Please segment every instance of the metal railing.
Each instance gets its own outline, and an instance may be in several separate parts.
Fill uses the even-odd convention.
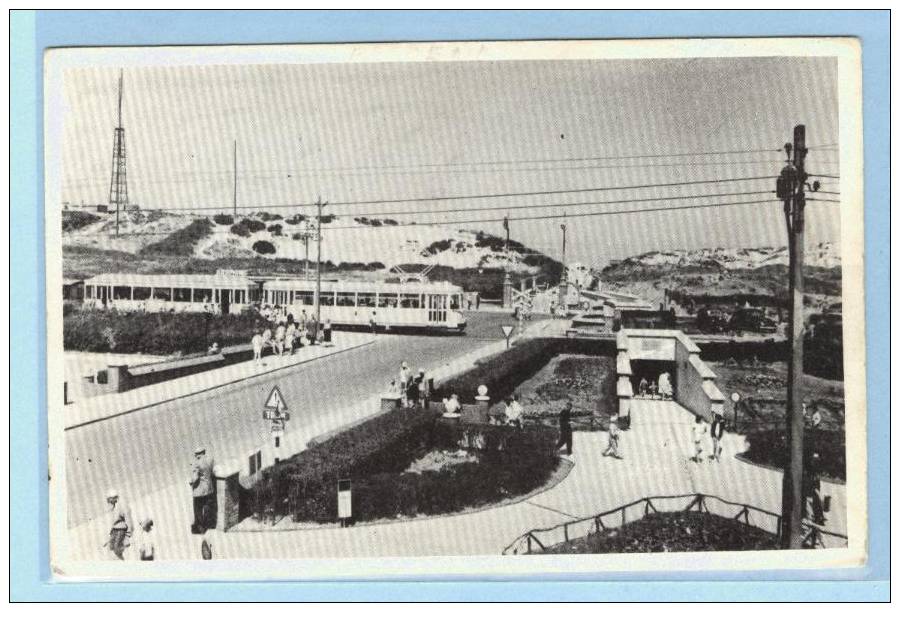
[[[747,504],[728,501],[713,495],[697,494],[646,497],[590,517],[573,520],[550,527],[533,529],[520,536],[503,550],[504,555],[527,554],[543,551],[554,546],[612,530],[656,512],[682,512],[693,511],[721,516],[767,531],[777,537],[781,534],[782,520],[779,514]],[[804,545],[808,548],[833,548],[846,547],[848,542],[847,535],[827,531],[812,523],[804,521],[805,534]]]

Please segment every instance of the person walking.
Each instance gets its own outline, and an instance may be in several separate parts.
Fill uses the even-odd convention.
[[[556,448],[558,450],[565,446],[566,448],[565,454],[571,457],[573,449],[573,433],[571,425],[572,412],[573,404],[572,400],[567,400],[564,408],[559,414],[559,439]]]
[[[295,326],[293,322],[289,322],[285,330],[284,342],[284,346],[285,350],[289,355],[294,355]]]
[[[262,344],[263,348],[267,347],[267,346],[271,347],[272,332],[270,327],[268,325],[264,330],[262,334]],[[273,355],[274,353],[274,349],[272,349]]]
[[[659,377],[658,389],[662,399],[667,400],[671,400],[673,396],[673,389],[671,384],[670,375],[668,372],[663,372]]]
[[[330,347],[332,342],[332,328],[330,319],[326,317],[324,324],[323,332],[324,334],[324,341],[325,345]]]
[[[420,406],[425,409],[428,405],[428,399],[430,395],[429,387],[425,370],[420,368],[414,382],[418,383],[419,391]]]
[[[199,447],[195,449],[190,481],[189,482],[192,489],[194,520],[191,529],[194,534],[203,534],[215,524],[215,491],[213,473],[213,460],[207,456],[205,447]]]
[[[106,493],[106,500],[108,505],[107,518],[107,524],[109,528],[106,541],[103,546],[109,550],[117,559],[124,560],[125,549],[129,546],[133,531],[133,523],[130,510],[126,504],[121,499],[119,494],[114,488]]]
[[[140,521],[140,528],[136,534],[134,546],[138,560],[143,561],[153,561],[156,557],[156,553],[155,538],[153,532],[154,521],[151,517],[147,517]]]
[[[717,461],[720,461],[722,450],[722,446],[721,442],[724,434],[725,422],[724,414],[718,413],[714,413],[712,423],[710,427],[710,433],[712,440],[712,454],[711,458]]]
[[[420,393],[420,386],[417,377],[414,377],[408,382],[406,390],[406,399],[408,407],[414,407],[419,405]]]
[[[692,434],[694,445],[694,454],[691,459],[693,461],[698,463],[702,462],[703,457],[703,443],[709,432],[709,430],[706,422],[702,416],[696,415],[694,424],[692,426]]]
[[[604,457],[612,456],[617,459],[623,459],[619,449],[620,431],[618,423],[618,414],[614,414],[610,417],[608,429],[608,445],[603,454]]]
[[[263,339],[262,335],[257,331],[253,336],[251,340],[251,344],[253,352],[253,360],[257,362],[261,362],[262,357]]]
[[[642,377],[639,383],[639,395],[644,399],[647,395],[649,384],[646,377]]]
[[[274,348],[277,354],[280,356],[284,353],[284,347],[285,331],[286,331],[284,323],[279,322],[275,332],[274,339]]]

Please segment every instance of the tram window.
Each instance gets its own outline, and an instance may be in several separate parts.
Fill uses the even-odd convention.
[[[133,287],[133,300],[147,300],[150,298],[151,290],[149,287]]]
[[[155,287],[153,290],[153,299],[163,301],[170,301],[172,298],[172,292],[171,288],[164,288]]]
[[[294,296],[294,300],[295,304],[302,305],[310,306],[314,305],[315,295],[313,291],[307,291],[296,291]]]
[[[85,289],[85,297],[90,299],[95,297],[94,296],[94,286],[88,285]]]
[[[336,306],[356,306],[356,294],[352,292],[337,292],[336,295]]]
[[[378,297],[378,307],[382,307],[395,308],[398,306],[398,294],[392,293],[380,293]]]
[[[450,309],[457,310],[460,308],[460,297],[457,293],[449,297],[450,303]]]
[[[247,293],[243,290],[234,290],[233,302],[236,304],[243,304],[246,302],[245,295]]]
[[[409,294],[405,293],[400,295],[400,306],[403,308],[421,308],[420,299],[420,294]]]
[[[358,293],[358,299],[357,306],[362,307],[376,307],[376,294],[373,292],[366,292],[364,293]]]
[[[195,288],[193,291],[193,302],[203,302],[212,301],[212,290],[205,288]]]
[[[131,300],[131,287],[125,286],[113,286],[113,298],[116,300]]]
[[[191,298],[191,288],[175,288],[174,291],[173,300],[177,302],[190,302]]]
[[[334,292],[320,292],[320,306],[334,306],[335,296]]]

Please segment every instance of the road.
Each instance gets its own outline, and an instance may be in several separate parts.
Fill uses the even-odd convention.
[[[279,372],[66,431],[68,523],[72,526],[85,522],[105,510],[105,491],[113,486],[125,497],[133,499],[183,481],[186,495],[190,461],[196,446],[203,445],[214,458],[230,457],[267,441],[270,433],[260,418],[262,406],[274,384],[278,383],[291,410],[291,427],[311,417],[327,418],[330,412],[359,402],[383,390],[404,359],[415,370],[421,367],[428,369],[483,346],[486,341],[502,338],[500,325],[509,321],[508,314],[474,313],[469,316],[469,328],[465,336],[387,336],[372,344]]]

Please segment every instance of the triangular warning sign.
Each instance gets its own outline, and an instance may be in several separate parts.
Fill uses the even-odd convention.
[[[286,403],[279,388],[275,385],[265,403],[264,407],[279,412],[283,412],[288,410]]]
[[[501,329],[505,337],[509,337],[513,331],[514,327],[515,326],[509,325],[503,325],[502,324]]]

